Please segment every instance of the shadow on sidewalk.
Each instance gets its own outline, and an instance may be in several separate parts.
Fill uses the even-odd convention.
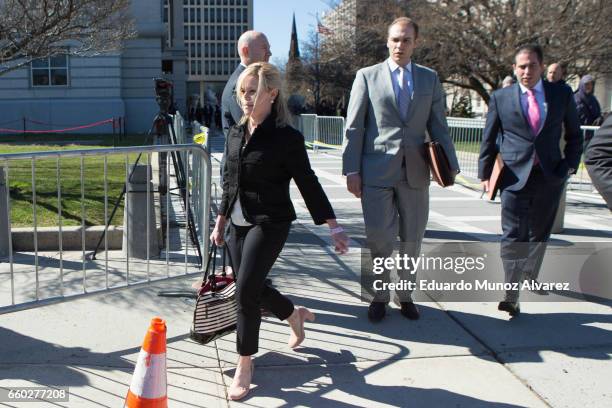
[[[446,407],[455,406],[511,408],[519,405],[492,402],[437,388],[423,388],[392,385],[388,386],[366,383],[366,376],[383,368],[392,362],[386,361],[376,362],[366,368],[361,368],[356,365],[357,359],[351,351],[342,349],[337,353],[315,348],[301,348],[296,352],[310,355],[307,362],[273,352],[269,352],[255,360],[256,367],[253,382],[255,386],[250,395],[244,402],[248,404],[249,398],[262,397],[280,400],[291,406],[355,407],[356,400],[371,406],[386,404],[393,406],[406,406],[411,405],[427,407]],[[342,394],[350,395],[351,403],[325,397],[332,392],[341,399]],[[399,380],[408,383],[410,377],[418,377],[419,373],[404,373]],[[227,376],[234,376],[234,368],[223,371]],[[257,367],[273,361],[275,367]],[[338,365],[333,363],[341,359],[346,364]]]

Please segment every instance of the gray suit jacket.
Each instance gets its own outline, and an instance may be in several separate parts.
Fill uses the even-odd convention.
[[[227,135],[229,128],[239,121],[243,113],[236,99],[235,87],[239,76],[245,69],[245,68],[241,63],[235,70],[230,77],[224,88],[222,95],[222,126],[224,134],[227,138]]]
[[[426,67],[412,63],[413,95],[406,122],[402,121],[395,98],[391,74],[387,61],[362,69],[357,72],[350,95],[343,146],[343,174],[356,172],[360,173],[364,185],[387,187],[393,186],[402,179],[402,162],[405,158],[405,175],[411,188],[423,188],[429,186],[430,176],[425,147],[426,133],[434,141],[438,141],[443,147],[454,170],[459,169],[454,146],[449,136],[445,113],[445,96],[436,72]]]

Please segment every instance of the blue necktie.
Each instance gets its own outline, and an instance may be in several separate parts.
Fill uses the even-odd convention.
[[[408,110],[410,102],[410,90],[408,84],[408,79],[407,70],[400,66],[400,75],[398,79],[399,81],[398,106],[400,113],[402,121],[407,121]]]

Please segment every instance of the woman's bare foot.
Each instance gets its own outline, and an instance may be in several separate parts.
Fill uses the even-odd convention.
[[[302,307],[296,307],[293,312],[287,320],[290,326],[291,330],[291,334],[288,343],[289,347],[293,349],[297,347],[302,343],[305,338],[304,323],[305,320],[311,321],[311,322],[315,320],[315,315],[310,311],[306,308]]]
[[[239,400],[245,397],[249,393],[253,372],[254,366],[252,362],[251,356],[240,356],[237,365],[233,381],[228,391],[228,396],[230,400]]]

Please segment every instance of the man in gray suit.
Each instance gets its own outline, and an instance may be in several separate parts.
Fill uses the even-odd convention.
[[[455,150],[449,135],[445,114],[445,96],[436,72],[430,69],[411,62],[411,56],[417,44],[418,34],[418,25],[408,17],[397,18],[389,27],[387,45],[390,57],[382,63],[359,70],[353,84],[348,108],[343,151],[343,174],[347,176],[347,189],[361,200],[366,230],[366,242],[373,258],[391,257],[399,232],[401,253],[416,258],[419,254],[428,218],[430,173],[425,148],[426,134],[443,146],[453,171],[459,171]],[[386,306],[390,299],[389,291],[376,291],[367,316],[373,321],[379,321],[385,316]],[[419,312],[411,297],[411,289],[397,292],[403,316],[413,320],[419,319]],[[415,271],[398,270],[400,279],[415,282]],[[388,281],[390,271],[386,270],[382,275],[383,281]]]

